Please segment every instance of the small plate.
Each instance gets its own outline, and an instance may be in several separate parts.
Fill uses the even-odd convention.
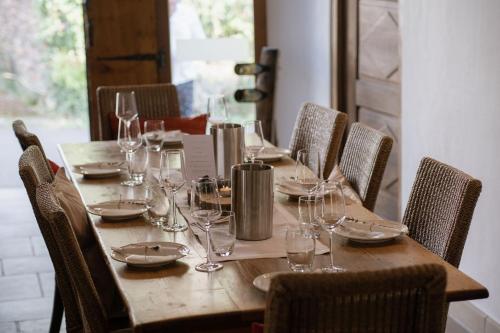
[[[312,188],[316,186],[316,182],[311,182],[309,186],[304,186],[291,179],[287,179],[281,178],[276,184],[275,190],[290,197],[295,199],[301,196],[306,196],[311,194],[308,190],[308,188]]]
[[[108,220],[117,221],[132,219],[136,218],[140,216],[147,211],[144,202],[136,200],[114,200],[95,204],[88,205],[87,210],[92,214],[100,216],[104,219]]]
[[[158,268],[169,264],[187,255],[190,251],[188,247],[182,244],[170,242],[140,242],[142,243],[129,244],[119,248],[112,248],[111,257],[116,260],[127,264],[128,266],[142,268]]]
[[[369,220],[365,221],[350,219],[348,219],[333,230],[338,235],[358,243],[364,243],[368,244],[388,242],[401,236],[408,233],[408,229],[406,225],[396,222],[384,220]]]
[[[265,273],[258,276],[253,280],[253,283],[254,287],[263,292],[268,292],[270,287],[271,279],[280,274],[284,274],[292,272],[287,272],[281,271],[283,272],[277,272]]]
[[[73,171],[84,176],[84,177],[89,179],[94,178],[94,179],[101,178],[105,178],[119,176],[124,169],[125,162],[98,162],[96,163],[92,163],[77,165],[73,166]]]
[[[290,155],[291,153],[291,151],[289,149],[276,147],[265,147],[262,152],[262,153],[267,154],[279,154],[284,156],[285,155]]]
[[[268,153],[262,152],[264,153],[260,153],[256,156],[256,160],[259,160],[265,162],[263,163],[268,163],[280,161],[284,156],[287,156],[284,154],[272,153]]]

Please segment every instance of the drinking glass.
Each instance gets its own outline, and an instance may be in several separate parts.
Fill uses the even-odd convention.
[[[171,232],[183,231],[187,229],[187,226],[179,224],[177,220],[176,203],[176,193],[185,183],[185,177],[184,154],[182,150],[178,149],[169,149],[161,152],[160,167],[160,182],[171,195],[171,201],[172,223],[171,225],[167,224],[163,226],[163,230]]]
[[[210,129],[212,125],[221,124],[227,121],[228,115],[226,101],[225,97],[222,95],[213,95],[208,98],[207,107],[207,127],[206,134],[210,134]]]
[[[289,229],[286,233],[286,247],[288,264],[290,269],[295,272],[307,272],[311,271],[313,263],[315,251],[315,239],[311,237],[308,233],[303,230],[297,229]]]
[[[206,262],[196,265],[195,270],[203,272],[210,272],[218,270],[224,266],[220,263],[211,262],[211,251],[212,247],[210,241],[210,230],[214,222],[220,218],[221,214],[221,210],[219,194],[217,188],[217,183],[216,179],[210,178],[200,178],[200,179],[192,181],[190,199],[191,199],[190,210],[191,216],[196,219],[200,228],[205,231],[206,237],[207,249]]]
[[[334,265],[333,256],[333,233],[336,227],[345,220],[345,200],[341,184],[337,182],[332,182],[330,183],[324,183],[321,190],[324,193],[329,193],[323,197],[323,207],[320,215],[318,219],[319,224],[329,233],[330,239],[330,265],[322,268],[322,271],[327,272],[340,272],[345,271],[345,269]]]
[[[212,250],[217,256],[221,256],[223,257],[231,255],[233,252],[234,246],[236,239],[236,230],[235,217],[234,212],[223,211],[221,217],[216,221],[212,225],[210,229],[211,244]]]
[[[115,113],[118,119],[125,121],[127,123],[134,119],[138,117],[138,113],[135,96],[135,92],[131,91],[132,92],[116,92],[116,100]]]
[[[138,149],[133,152],[131,163],[131,178],[139,184],[142,184],[144,181],[147,168],[148,164],[148,153],[145,147],[141,145]]]
[[[150,184],[146,187],[146,191],[145,195],[146,199],[147,217],[148,221],[152,224],[158,226],[165,224],[168,220],[169,208],[167,195],[165,191],[160,184]]]
[[[300,184],[306,191],[312,194],[317,188],[318,182],[317,178],[315,177],[313,172],[308,168],[309,162],[309,153],[307,149],[302,149],[297,152],[295,174],[295,178],[296,182]]]
[[[147,147],[151,150],[156,152],[160,151],[163,143],[164,125],[164,120],[146,120],[144,124],[144,134],[146,141]]]
[[[244,122],[245,138],[245,147],[247,158],[249,158],[252,164],[257,156],[264,148],[264,140],[261,121],[256,119],[255,121]]]
[[[126,121],[120,118],[119,126],[119,130],[117,142],[121,148],[126,154],[126,158],[128,167],[129,179],[122,182],[121,184],[127,186],[136,186],[142,184],[142,180],[140,183],[132,178],[132,160],[134,152],[142,145],[142,139],[139,121],[139,118],[132,119],[134,120]]]
[[[300,196],[298,201],[299,211],[299,220],[302,226],[305,231],[309,232],[310,236],[316,239],[318,239],[320,235],[321,226],[318,221],[319,217],[320,217],[324,202],[324,198],[319,196],[313,195],[306,196]]]

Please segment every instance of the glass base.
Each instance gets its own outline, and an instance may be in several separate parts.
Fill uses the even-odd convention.
[[[211,272],[216,271],[223,268],[223,264],[219,263],[211,262],[209,263],[204,263],[196,265],[195,268],[197,271],[204,272]]]
[[[143,184],[143,182],[141,181],[129,179],[121,182],[121,185],[126,186],[132,187],[137,186],[139,186]]]
[[[328,267],[323,267],[321,268],[321,272],[328,273],[333,273],[346,272],[346,269],[342,268],[343,267],[333,266],[326,266]]]
[[[187,230],[187,225],[179,225],[181,224],[173,225],[166,225],[164,224],[162,228],[164,231],[171,232],[181,232]]]

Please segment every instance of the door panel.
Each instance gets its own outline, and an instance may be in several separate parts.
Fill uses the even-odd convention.
[[[400,88],[400,67],[398,13],[398,5],[397,1],[360,0],[358,10],[358,60],[357,77],[355,85],[356,95],[355,101],[357,113],[357,120],[381,131],[394,138],[394,143],[382,183],[376,207],[375,212],[387,218],[394,219],[399,219],[399,208],[400,148],[399,144],[400,130],[401,97]]]
[[[85,17],[88,88],[90,111],[90,118],[91,138],[95,139],[97,135],[97,118],[96,91],[97,87],[105,85],[145,84],[170,82],[170,71],[168,41],[168,0],[108,0],[104,1],[88,0],[84,4]]]

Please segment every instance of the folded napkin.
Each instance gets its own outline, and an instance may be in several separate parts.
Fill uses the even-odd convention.
[[[317,184],[315,181],[311,180],[311,183],[306,185],[299,183],[295,181],[282,176],[283,177],[279,177],[276,183],[277,186],[281,187],[282,191],[285,192],[290,195],[297,196],[309,195],[310,194],[308,190],[312,187]]]
[[[100,215],[105,216],[117,216],[115,217],[122,216],[128,216],[136,214],[142,214],[145,210],[145,208],[135,208],[137,209],[123,208],[119,209],[117,208],[98,208],[94,207],[93,209],[97,211]]]
[[[371,232],[381,232],[388,233],[392,232],[400,234],[401,233],[408,233],[408,229],[406,225],[398,222],[386,220],[362,220],[351,218],[346,218],[341,224],[346,228],[355,231],[368,233]]]
[[[128,263],[133,264],[148,264],[161,263],[171,261],[178,259],[179,255],[150,255],[152,254],[144,255],[136,254],[132,254],[125,257],[125,261]]]

